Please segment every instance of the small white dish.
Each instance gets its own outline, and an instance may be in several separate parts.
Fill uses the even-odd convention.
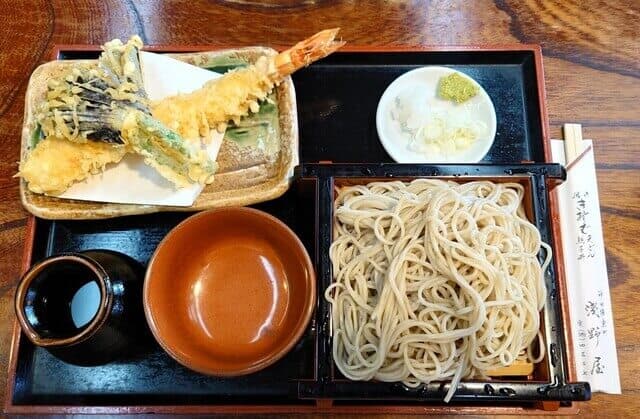
[[[475,80],[465,74],[450,68],[437,66],[426,66],[405,73],[392,82],[384,92],[379,102],[376,115],[376,125],[379,138],[387,153],[398,163],[475,163],[481,161],[490,149],[495,139],[497,123],[495,110],[489,95]],[[449,153],[417,150],[416,143],[411,143],[414,137],[408,128],[415,128],[432,116],[436,114],[439,120],[464,120],[479,126],[478,136],[469,147]],[[478,87],[477,95],[461,104],[439,98],[437,94],[437,87],[440,79],[453,73],[457,73]],[[403,127],[399,121],[403,121]]]

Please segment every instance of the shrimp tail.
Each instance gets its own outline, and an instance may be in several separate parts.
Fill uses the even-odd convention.
[[[329,55],[344,45],[345,41],[340,41],[334,40],[341,28],[333,28],[324,30],[296,44],[292,47],[278,54],[274,59],[275,70],[274,81],[279,81],[301,68],[309,65],[313,62],[321,59]]]

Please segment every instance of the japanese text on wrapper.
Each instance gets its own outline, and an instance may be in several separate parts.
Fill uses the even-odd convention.
[[[602,290],[598,290],[595,298],[588,300],[584,307],[585,320],[581,319],[577,321],[578,331],[577,330],[578,341],[577,345],[581,360],[580,367],[584,376],[592,376],[596,374],[604,374],[605,370],[605,366],[602,356],[598,355],[598,349],[600,342],[600,338],[607,334],[607,329],[606,314],[604,302],[604,294]]]
[[[589,213],[587,210],[587,200],[590,194],[586,191],[584,192],[576,192],[571,196],[575,204],[575,210],[577,225],[577,237],[576,241],[578,257],[578,260],[582,260],[595,257],[595,247],[591,232],[591,227],[587,220],[587,216]]]

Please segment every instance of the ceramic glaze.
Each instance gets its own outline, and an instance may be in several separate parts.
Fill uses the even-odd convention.
[[[315,279],[312,265],[304,247],[292,231],[276,218],[256,210],[247,208],[227,208],[201,213],[189,218],[172,230],[158,247],[149,266],[145,283],[144,299],[147,318],[155,337],[164,349],[179,362],[196,371],[214,375],[235,375],[246,374],[264,368],[283,356],[297,341],[308,323],[315,301]]]

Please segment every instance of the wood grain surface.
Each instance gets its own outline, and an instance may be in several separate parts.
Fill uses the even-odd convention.
[[[619,1],[591,1],[569,0],[554,2],[539,0],[499,1],[334,1],[254,0],[216,1],[50,0],[0,1],[0,184],[0,400],[3,395],[13,316],[12,298],[19,271],[26,216],[18,198],[18,181],[11,176],[16,173],[25,88],[30,72],[48,57],[55,44],[99,44],[115,37],[125,38],[134,33],[140,34],[146,44],[251,45],[288,45],[326,27],[341,26],[341,36],[352,45],[419,46],[438,44],[496,44],[517,42],[541,44],[543,48],[548,110],[552,136],[559,137],[561,124],[572,121],[583,124],[585,138],[594,138],[596,160],[623,393],[621,397],[595,394],[592,401],[579,405],[584,415],[637,416],[640,405],[640,344],[637,321],[640,316],[640,110],[640,4],[637,0]]]

